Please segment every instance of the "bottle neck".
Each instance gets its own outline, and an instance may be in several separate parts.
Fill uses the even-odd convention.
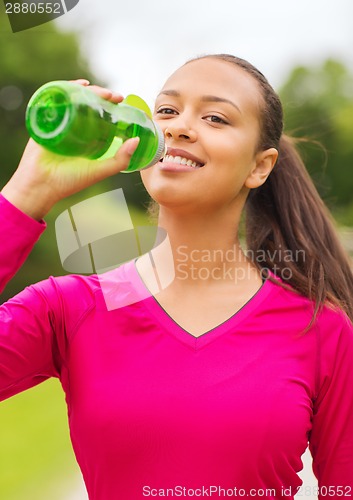
[[[158,144],[157,149],[155,155],[149,164],[142,168],[145,169],[155,164],[159,161],[165,156],[167,151],[167,147],[165,141],[165,137],[163,132],[159,126],[156,122],[153,122],[155,128],[157,140],[158,140]]]

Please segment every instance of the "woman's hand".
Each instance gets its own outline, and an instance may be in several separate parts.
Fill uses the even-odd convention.
[[[114,157],[106,160],[90,160],[82,158],[66,157],[49,152],[30,139],[26,147],[18,167],[14,174],[2,191],[4,197],[22,211],[38,220],[44,217],[54,204],[61,200],[127,168],[131,157],[139,142],[139,138],[133,138],[128,140],[123,144]],[[86,86],[100,96],[114,103],[122,102],[123,98],[120,94],[116,94],[107,89],[96,86],[90,86],[88,80],[76,80],[75,82]]]

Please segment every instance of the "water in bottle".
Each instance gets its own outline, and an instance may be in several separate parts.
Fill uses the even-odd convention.
[[[54,81],[46,84],[36,91],[28,103],[26,114],[26,125],[30,135],[35,141],[54,153],[67,156],[75,156],[93,159],[105,159],[113,156],[125,140],[136,136],[140,136],[140,142],[130,161],[129,166],[124,172],[130,172],[148,167],[158,162],[165,153],[164,135],[158,126],[144,110],[147,106],[139,97],[127,98],[127,102],[134,102],[133,106],[124,102],[117,104],[112,103],[102,98],[87,88],[74,82],[62,81]]]

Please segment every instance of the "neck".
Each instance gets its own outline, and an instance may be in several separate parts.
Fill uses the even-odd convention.
[[[225,210],[221,213],[213,212],[206,215],[198,213],[192,214],[182,214],[161,206],[158,222],[158,226],[164,229],[168,237],[152,251],[154,260],[158,261],[158,265],[164,267],[166,273],[170,274],[171,265],[177,281],[182,281],[184,285],[197,286],[208,284],[219,285],[227,281],[236,284],[241,281],[258,278],[258,272],[253,264],[246,257],[240,243],[238,235],[240,220],[241,210]]]

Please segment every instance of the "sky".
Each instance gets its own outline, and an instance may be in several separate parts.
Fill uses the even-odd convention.
[[[140,95],[152,106],[155,97],[167,77],[185,61],[197,55],[222,52],[230,53],[247,59],[261,70],[277,90],[283,84],[292,67],[300,64],[307,65],[317,64],[329,57],[339,58],[353,70],[353,32],[352,28],[353,0],[297,0],[291,2],[287,0],[177,0],[81,0],[77,6],[55,22],[60,29],[74,31],[79,34],[83,52],[87,57],[95,74],[111,88],[124,94],[134,93]]]

